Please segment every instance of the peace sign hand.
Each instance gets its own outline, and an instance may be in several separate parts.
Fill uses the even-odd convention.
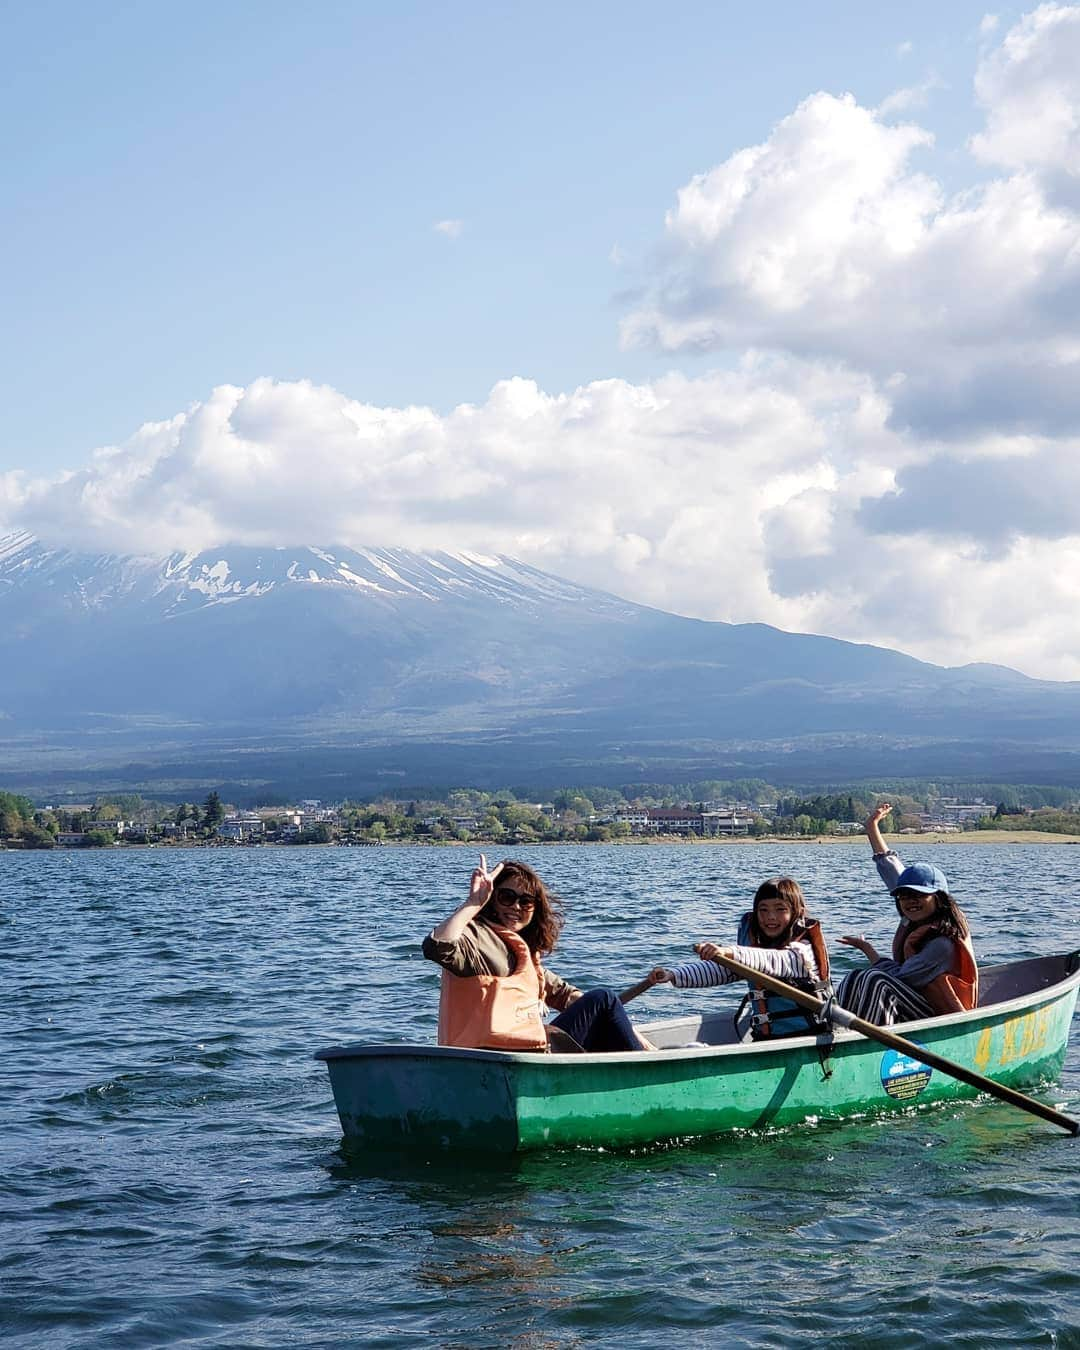
[[[491,897],[495,880],[501,868],[501,864],[497,865],[493,871],[489,872],[485,855],[481,853],[478,867],[472,872],[470,881],[469,904],[474,905],[479,909],[483,907]]]

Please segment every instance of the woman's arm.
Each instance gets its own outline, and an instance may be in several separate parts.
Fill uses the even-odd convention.
[[[859,948],[874,966],[900,979],[914,989],[921,990],[941,975],[952,972],[955,956],[954,946],[951,939],[941,936],[932,939],[916,954],[901,963],[890,957],[880,956],[869,942],[862,938],[844,937],[840,939],[843,944]]]
[[[880,822],[892,808],[890,803],[882,802],[877,805],[865,822],[865,829],[872,851],[875,864],[883,883],[890,892],[895,888],[898,879],[904,868],[904,863],[893,850],[889,849],[880,830]]]
[[[488,873],[485,855],[480,854],[480,865],[472,872],[468,897],[451,915],[433,930],[432,936],[439,942],[455,942],[461,937],[469,923],[478,916],[490,898],[496,876],[501,869],[497,866],[493,873]]]
[[[582,991],[545,968],[543,972],[543,1001],[548,1007],[561,1012],[568,1008],[582,996]]]
[[[879,954],[870,942],[861,936],[852,936],[843,936],[838,940],[843,944],[856,948],[873,964],[882,959]]]
[[[892,809],[890,802],[879,802],[875,807],[865,822],[865,829],[872,852],[875,856],[886,853],[888,849],[880,829],[880,822]]]
[[[952,939],[944,936],[939,936],[931,939],[915,954],[899,965],[895,973],[906,983],[916,989],[921,989],[943,974],[951,973],[954,967],[955,949]]]
[[[469,895],[460,907],[422,940],[423,955],[454,975],[465,977],[480,975],[506,976],[513,969],[514,960],[502,939],[485,924],[473,922],[482,910],[491,894],[492,884],[500,869],[488,874],[485,857],[481,854],[480,865],[472,874]]]

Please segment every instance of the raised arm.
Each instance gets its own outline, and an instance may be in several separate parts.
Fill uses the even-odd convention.
[[[455,942],[461,937],[469,923],[479,915],[491,896],[495,879],[501,869],[501,864],[489,873],[485,856],[480,854],[480,864],[471,875],[468,897],[451,915],[434,929],[432,936],[440,942]]]
[[[879,802],[871,812],[865,823],[865,829],[871,849],[874,855],[884,854],[888,849],[880,829],[880,822],[892,809],[890,802]]]
[[[887,890],[891,892],[895,889],[898,879],[904,868],[904,863],[893,850],[887,846],[880,829],[880,822],[892,808],[890,802],[879,802],[865,822],[865,829],[878,873]]]

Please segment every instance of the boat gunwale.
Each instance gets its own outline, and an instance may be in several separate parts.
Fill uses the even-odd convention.
[[[831,1031],[766,1041],[680,1047],[650,1051],[550,1053],[522,1052],[431,1045],[357,1042],[326,1046],[314,1052],[312,1057],[327,1063],[350,1059],[402,1057],[412,1058],[459,1059],[508,1065],[593,1068],[601,1064],[663,1064],[687,1059],[726,1058],[735,1055],[770,1055],[862,1042],[876,1044],[872,1039],[852,1030],[837,1027]],[[1014,1012],[1030,1010],[1056,1000],[1080,984],[1080,963],[1056,983],[1005,1000],[962,1012],[896,1024],[890,1030],[908,1040],[921,1031],[968,1026]],[[1046,957],[1025,958],[985,968],[984,974],[1027,962],[1054,959],[1067,963],[1080,959],[1080,951],[1075,950]],[[689,1017],[633,1024],[643,1033],[693,1018]]]

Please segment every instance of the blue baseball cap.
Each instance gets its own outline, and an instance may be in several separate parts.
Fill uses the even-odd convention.
[[[944,873],[930,864],[920,863],[907,866],[900,875],[891,893],[895,895],[897,891],[904,889],[929,894],[939,891],[948,892],[948,884]]]

